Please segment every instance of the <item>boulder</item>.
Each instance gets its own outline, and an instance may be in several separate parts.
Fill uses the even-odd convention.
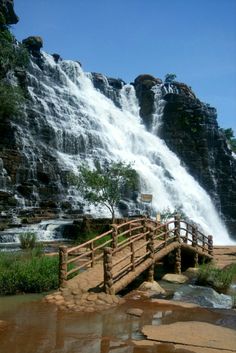
[[[61,56],[59,54],[55,53],[51,55],[53,56],[55,62],[57,63],[61,60],[62,60]]]
[[[134,316],[139,317],[143,314],[143,310],[138,308],[132,308],[130,309],[129,309],[125,312],[128,314]]]
[[[148,282],[146,281],[142,283],[138,289],[141,291],[153,291],[157,294],[166,294],[166,292],[158,283],[154,281],[155,282]]]
[[[183,284],[184,283],[188,281],[188,277],[184,275],[180,274],[172,274],[168,273],[170,274],[165,274],[162,278],[162,280],[164,280],[168,282],[175,283]]]
[[[30,36],[23,40],[22,42],[25,46],[34,56],[39,57],[40,55],[40,50],[43,46],[43,39],[39,36]]]
[[[135,85],[149,81],[150,83],[150,81],[154,83],[155,84],[161,84],[162,82],[162,80],[158,78],[156,78],[153,76],[149,74],[142,74],[137,77],[136,78],[134,81],[134,85]]]
[[[199,268],[195,267],[189,267],[185,272],[184,270],[183,275],[187,276],[189,279],[193,279],[197,277],[199,272]]]
[[[0,25],[10,25],[15,24],[19,21],[19,17],[16,14],[14,10],[14,0],[0,0]]]

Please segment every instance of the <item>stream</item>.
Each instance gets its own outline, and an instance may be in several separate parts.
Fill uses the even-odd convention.
[[[159,325],[164,325],[181,321],[199,321],[206,322],[230,328],[236,329],[236,314],[235,310],[221,309],[198,308],[184,309],[179,307],[168,305],[161,305],[156,303],[150,299],[141,299],[136,296],[129,296],[126,302],[120,306],[98,313],[78,313],[58,311],[54,305],[41,302],[42,295],[24,295],[4,297],[0,297],[0,320],[7,321],[7,327],[0,329],[0,353],[103,353],[149,353],[154,352],[153,347],[135,347],[133,340],[145,339],[140,332],[141,328],[146,324]],[[130,308],[141,308],[144,312],[141,317],[130,316],[125,312]],[[168,345],[163,344],[158,351],[158,353],[168,352]],[[179,349],[177,353],[181,353]]]

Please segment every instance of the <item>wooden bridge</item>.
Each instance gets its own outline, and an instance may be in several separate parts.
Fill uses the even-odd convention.
[[[112,229],[78,246],[70,248],[63,246],[59,247],[60,264],[59,275],[60,283],[60,287],[72,286],[75,281],[80,281],[85,291],[104,291],[108,294],[115,294],[123,289],[143,272],[147,270],[149,282],[154,280],[154,268],[155,264],[171,253],[174,254],[174,273],[181,273],[181,262],[183,254],[187,254],[192,266],[196,266],[200,259],[209,260],[213,258],[213,243],[211,235],[206,236],[194,225],[182,219],[177,215],[174,219],[164,224],[145,218],[135,219],[119,225],[116,224],[112,225]]]

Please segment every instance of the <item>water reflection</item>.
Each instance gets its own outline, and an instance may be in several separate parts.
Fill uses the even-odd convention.
[[[151,347],[134,347],[131,341],[144,338],[140,332],[142,327],[148,324],[159,325],[179,321],[198,320],[215,323],[222,318],[222,313],[218,311],[214,312],[206,309],[196,309],[186,310],[173,308],[166,306],[157,308],[156,303],[146,302],[129,301],[122,306],[100,313],[67,313],[58,311],[55,306],[39,302],[21,303],[19,302],[13,307],[11,300],[4,299],[5,305],[0,306],[0,320],[6,320],[9,324],[8,328],[4,331],[0,331],[0,349],[1,353],[137,353],[166,352],[166,345],[159,346],[158,350]],[[144,310],[143,315],[139,318],[125,314],[129,307],[138,307]],[[226,326],[231,321],[226,319],[223,324]]]

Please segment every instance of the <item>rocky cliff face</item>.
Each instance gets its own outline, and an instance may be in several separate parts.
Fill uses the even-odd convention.
[[[187,85],[177,82],[162,85],[162,97],[165,103],[161,121],[158,130],[158,134],[166,143],[171,150],[178,155],[182,162],[189,172],[211,196],[215,205],[225,220],[232,234],[236,232],[236,160],[227,144],[226,138],[219,128],[217,121],[217,114],[215,108],[201,102]],[[141,107],[141,117],[149,130],[152,124],[152,115],[155,103],[155,96],[153,90],[156,81],[154,79],[146,81],[145,76],[140,78],[142,78],[141,84],[135,79],[135,86]]]
[[[218,211],[224,218],[232,234],[236,234],[236,161],[227,145],[225,137],[218,128],[215,109],[199,101],[188,85],[178,82],[164,83],[159,79],[147,74],[138,76],[131,85],[127,85],[120,79],[109,78],[97,73],[84,74],[78,62],[63,61],[58,54],[48,55],[40,51],[43,44],[41,37],[30,37],[23,41],[30,54],[31,59],[27,71],[17,70],[11,74],[13,80],[25,90],[27,99],[20,116],[12,116],[7,119],[0,119],[0,211],[10,211],[24,207],[37,207],[41,209],[66,210],[75,207],[83,213],[83,201],[68,183],[67,176],[69,171],[74,171],[79,164],[85,160],[91,164],[95,160],[115,160],[119,158],[126,158],[126,154],[138,160],[138,167],[143,179],[142,184],[144,190],[149,188],[155,193],[157,184],[161,179],[157,196],[164,195],[158,204],[180,206],[190,195],[192,190],[187,191],[185,197],[177,196],[175,200],[171,195],[178,192],[179,180],[175,179],[174,170],[169,168],[168,164],[172,157],[167,150],[160,151],[149,144],[149,140],[157,142],[160,150],[159,140],[152,140],[153,134],[157,134],[178,157],[187,170],[211,196]],[[1,10],[8,23],[16,23],[16,18],[13,12],[12,1],[0,0]],[[140,126],[138,112],[146,128]],[[202,217],[202,211],[196,215],[198,220]],[[149,176],[152,183],[144,180]],[[180,163],[175,160],[177,169]]]

